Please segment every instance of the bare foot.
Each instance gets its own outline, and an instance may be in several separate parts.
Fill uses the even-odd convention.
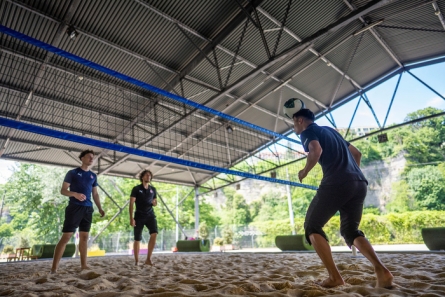
[[[377,276],[377,280],[376,287],[386,288],[389,289],[393,288],[393,282],[392,284],[393,278],[393,276],[389,270],[385,268],[380,268],[382,269],[375,269],[376,274]]]
[[[51,274],[57,274],[57,271],[56,270],[52,270],[48,273]]]
[[[321,282],[317,283],[319,285],[326,288],[330,288],[338,286],[343,285],[345,284],[342,278],[338,279],[331,279],[330,277]]]
[[[149,265],[155,267],[155,266],[151,260],[149,259],[147,259],[144,264],[147,265]]]
[[[92,270],[87,266],[82,266],[81,268],[82,272],[84,270]]]

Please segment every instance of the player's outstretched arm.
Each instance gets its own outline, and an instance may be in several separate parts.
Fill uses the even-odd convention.
[[[360,167],[361,158],[362,154],[356,147],[351,144],[350,143],[349,147],[348,147],[354,159],[359,167]]]

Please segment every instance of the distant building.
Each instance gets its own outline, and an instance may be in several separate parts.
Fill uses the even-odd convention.
[[[256,155],[261,159],[266,160],[277,160],[278,158],[283,159],[290,158],[295,159],[299,159],[305,156],[306,155],[301,152],[290,151],[286,152],[271,152],[263,151]]]
[[[376,127],[372,127],[368,126],[366,127],[351,127],[348,134],[358,136],[356,137],[362,136],[380,128]],[[347,130],[347,128],[338,128],[339,133],[343,135],[343,137]]]

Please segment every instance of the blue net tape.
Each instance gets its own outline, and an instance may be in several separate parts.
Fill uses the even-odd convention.
[[[80,57],[53,46],[6,27],[0,24],[0,32],[8,35],[53,53],[81,64],[112,76],[150,91],[172,99],[209,113],[250,128],[279,138],[287,140],[294,143],[301,144],[301,142],[299,141],[283,135],[234,117],[182,97],[168,92],[164,90],[151,85],[128,76]]]
[[[136,155],[153,159],[177,164],[200,169],[248,178],[266,181],[299,187],[316,190],[317,187],[289,181],[262,176],[244,172],[232,170],[200,163],[172,157],[125,146],[121,145],[93,139],[61,131],[55,130],[1,117],[0,118],[0,125],[11,128],[60,139],[83,144],[120,152]]]

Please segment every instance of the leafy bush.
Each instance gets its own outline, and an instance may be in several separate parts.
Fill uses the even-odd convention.
[[[88,250],[89,252],[100,251],[99,245],[97,244],[93,244],[92,246],[88,248]]]
[[[3,222],[0,222],[0,238],[7,237],[12,237],[12,236],[14,233],[14,228],[10,225],[12,224],[7,224]]]
[[[2,253],[7,254],[15,253],[14,252],[14,247],[10,245],[6,245],[3,250]]]
[[[219,246],[223,246],[224,244],[224,239],[219,237],[216,237],[213,242],[213,245]]]
[[[396,213],[391,213],[386,215],[364,214],[361,221],[360,228],[372,244],[390,244],[413,243],[423,243],[421,232],[421,228],[432,227],[441,227],[445,226],[445,211],[412,211],[414,212]],[[268,221],[251,223],[250,225],[264,234],[256,239],[260,247],[273,246],[277,235],[290,235],[292,231],[289,220]],[[340,216],[334,216],[323,228],[332,246],[345,244],[343,239],[340,234]],[[303,234],[304,230],[303,226],[304,222],[304,218],[295,218],[295,230],[297,234]]]
[[[199,225],[199,237],[204,240],[208,238],[209,234],[208,226],[207,226],[206,222],[201,222]]]
[[[228,227],[222,231],[222,233],[224,244],[232,244],[233,242],[233,238],[234,234],[232,230]]]

